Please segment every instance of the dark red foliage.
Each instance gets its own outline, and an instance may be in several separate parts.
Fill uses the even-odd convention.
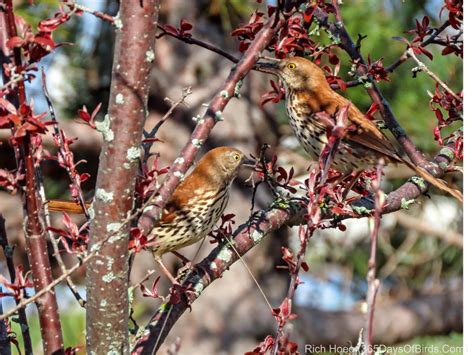
[[[137,253],[143,249],[144,249],[149,245],[149,241],[147,237],[142,233],[141,229],[140,229],[136,227],[132,227],[130,231],[130,236],[129,241],[128,248],[135,253]]]
[[[185,20],[186,19],[181,19],[179,28],[177,28],[171,25],[167,24],[163,26],[164,30],[167,32],[176,36],[185,37],[191,37],[192,35],[189,31],[193,28],[192,24]]]
[[[160,298],[161,297],[158,291],[158,284],[160,277],[161,276],[158,276],[153,283],[152,286],[151,290],[146,287],[143,283],[140,284],[140,288],[143,297],[158,298]]]
[[[0,105],[0,128],[7,128],[12,127],[14,132],[9,141],[12,146],[18,146],[23,140],[28,133],[32,137],[37,135],[46,133],[46,125],[41,120],[45,115],[45,113],[37,115],[34,114],[31,106],[24,104],[17,110],[12,104],[1,98]]]
[[[245,355],[258,355],[265,354],[272,349],[275,343],[275,339],[272,336],[268,335],[259,345],[250,352],[246,352]]]
[[[385,81],[390,81],[388,74],[383,64],[383,58],[378,59],[374,62],[373,63],[369,54],[367,64],[367,74],[371,76],[376,82]]]
[[[460,29],[461,26],[463,22],[463,0],[445,0],[444,3],[445,3],[441,9],[440,14],[440,18],[442,13],[446,10],[449,12],[448,16],[450,24],[454,29]]]
[[[273,80],[269,80],[272,87],[272,90],[262,94],[260,105],[262,106],[269,102],[270,101],[274,103],[277,103],[282,100],[285,96],[285,90],[283,86],[280,82],[278,84],[273,81]]]
[[[87,222],[80,227],[80,228],[75,224],[67,213],[63,213],[63,223],[66,228],[65,230],[52,227],[48,227],[48,229],[59,236],[59,238],[67,253],[81,253],[86,252],[89,240],[88,230],[89,224]]]
[[[263,28],[264,22],[263,23],[264,17],[264,13],[255,9],[248,23],[240,27],[235,29],[231,32],[231,36],[235,36],[240,40],[239,51],[244,52],[250,45],[251,41],[254,39],[256,34]]]
[[[95,123],[94,121],[101,107],[101,103],[100,102],[94,110],[93,110],[92,114],[89,114],[87,109],[84,105],[81,110],[78,110],[78,114],[80,118],[84,121],[92,128],[96,129]]]
[[[170,167],[160,168],[158,167],[159,163],[159,156],[154,156],[154,160],[150,169],[147,164],[142,164],[142,173],[137,178],[135,189],[136,193],[140,199],[140,201],[144,201],[155,191],[157,184],[157,178],[162,175],[167,173]]]
[[[26,288],[33,288],[33,283],[29,278],[31,271],[29,271],[25,274],[23,274],[23,265],[17,265],[15,272],[15,281],[12,283],[5,278],[4,276],[0,274],[0,282],[3,286],[5,288],[11,292],[0,292],[0,297],[8,296],[13,297],[17,300],[21,300],[23,298],[24,294]]]
[[[228,214],[223,214],[221,217],[221,224],[216,228],[212,231],[210,235],[213,239],[211,243],[219,242],[223,240],[225,240],[231,236],[233,232],[233,228],[232,227],[235,223],[235,214],[230,213]]]
[[[13,173],[9,171],[4,169],[0,169],[0,187],[3,187],[7,191],[13,195],[16,194],[16,193],[21,185],[20,182],[24,180],[25,175],[20,172],[21,170],[17,170]]]
[[[430,109],[434,112],[438,122],[437,126],[434,128],[433,132],[435,140],[442,146],[445,142],[447,140],[442,138],[441,132],[444,128],[449,126],[456,121],[462,120],[461,115],[463,108],[463,102],[459,100],[437,84],[436,85],[434,94],[430,101]],[[457,94],[458,97],[463,98],[463,92]],[[447,139],[452,138],[451,134]],[[462,151],[459,155],[462,156]]]

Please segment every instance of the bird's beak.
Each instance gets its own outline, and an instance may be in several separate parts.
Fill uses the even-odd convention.
[[[256,161],[245,156],[242,158],[242,162],[241,165],[245,167],[252,168],[254,168],[256,164]]]
[[[275,60],[274,62],[273,60],[270,62],[258,62],[254,65],[254,69],[261,72],[272,74],[277,74],[279,69],[279,60]]]

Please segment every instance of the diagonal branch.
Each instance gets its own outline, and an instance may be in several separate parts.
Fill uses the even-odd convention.
[[[148,234],[160,218],[161,210],[170,198],[182,178],[191,165],[197,154],[201,146],[208,137],[211,131],[218,121],[223,120],[222,113],[232,97],[236,96],[236,88],[238,92],[239,83],[253,67],[257,60],[260,54],[270,42],[281,26],[282,22],[281,20],[276,27],[272,26],[274,20],[273,17],[268,19],[246,52],[236,65],[231,70],[229,75],[218,94],[213,98],[203,118],[199,121],[188,142],[170,169],[164,181],[159,190],[159,195],[152,206],[139,218],[139,226],[145,235]]]

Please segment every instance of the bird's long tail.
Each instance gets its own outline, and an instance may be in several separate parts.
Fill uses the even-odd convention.
[[[454,197],[463,204],[463,194],[458,190],[454,188],[449,187],[445,181],[439,178],[437,178],[432,175],[424,169],[413,164],[409,159],[401,158],[404,164],[411,168],[413,171],[427,182],[432,185],[439,189],[448,193]]]
[[[48,207],[49,211],[58,212],[64,212],[74,214],[83,214],[83,211],[81,205],[73,201],[53,200],[49,200],[48,203]],[[88,209],[90,206],[90,204],[86,204]]]

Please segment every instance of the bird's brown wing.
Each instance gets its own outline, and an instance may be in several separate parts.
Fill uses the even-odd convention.
[[[391,162],[402,162],[402,160],[396,149],[390,141],[380,129],[373,122],[368,119],[351,103],[349,110],[349,121],[356,126],[356,130],[347,132],[348,138],[354,142],[379,153],[387,157]]]
[[[417,166],[407,159],[406,159],[399,155],[393,145],[380,129],[371,121],[366,118],[352,103],[349,112],[349,117],[351,122],[357,126],[357,131],[353,132],[348,132],[348,138],[355,142],[382,154],[393,162],[403,163],[412,169],[415,173],[434,186],[450,194],[462,203],[463,201],[463,195],[458,189],[451,188],[442,180],[433,176],[425,170]]]

